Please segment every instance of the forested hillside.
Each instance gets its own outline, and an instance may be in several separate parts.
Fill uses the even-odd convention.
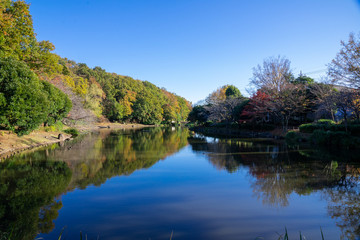
[[[37,41],[33,26],[32,17],[29,11],[29,5],[24,1],[0,0],[0,7],[0,127],[12,130],[21,135],[27,133],[36,128],[41,124],[48,125],[54,124],[65,117],[71,122],[84,121],[82,122],[104,121],[131,122],[149,124],[158,124],[162,122],[184,121],[191,109],[191,104],[185,99],[158,87],[146,81],[136,80],[130,77],[107,72],[100,67],[90,68],[85,63],[77,63],[52,53],[55,47],[50,41]]]

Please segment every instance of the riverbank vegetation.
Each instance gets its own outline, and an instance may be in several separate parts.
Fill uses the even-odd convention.
[[[342,48],[335,58],[328,66],[328,73],[325,80],[321,82],[316,82],[311,78],[302,74],[295,77],[290,65],[290,60],[284,57],[276,57],[265,59],[262,65],[259,65],[253,69],[253,76],[250,81],[251,98],[244,98],[236,87],[228,85],[221,87],[209,95],[203,103],[194,107],[189,115],[189,120],[198,126],[205,127],[235,129],[255,131],[270,131],[277,128],[282,130],[280,135],[284,136],[289,129],[297,129],[300,125],[300,133],[312,133],[312,138],[305,138],[322,145],[342,146],[353,147],[358,146],[360,134],[360,93],[358,89],[360,82],[360,50],[360,40],[350,33],[348,42],[341,42]],[[289,138],[294,138],[294,133],[290,133]],[[298,135],[296,138],[301,139]]]
[[[80,123],[87,124],[104,121],[152,124],[169,123],[185,121],[191,109],[191,104],[185,99],[164,89],[156,86],[149,82],[137,80],[129,77],[107,72],[100,67],[89,68],[85,63],[77,63],[66,58],[61,57],[54,53],[55,46],[50,41],[38,41],[33,27],[33,23],[28,4],[24,1],[5,0],[0,2],[0,128],[13,131],[19,135],[27,134],[41,125],[52,126],[59,121],[72,126]]]

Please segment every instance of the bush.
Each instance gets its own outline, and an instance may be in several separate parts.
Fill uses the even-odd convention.
[[[72,137],[77,137],[79,135],[79,131],[75,128],[70,128],[65,130],[64,131],[64,132],[72,135]]]
[[[309,124],[303,124],[299,126],[299,131],[303,133],[314,133],[312,132],[316,130],[319,129],[319,126],[316,125],[312,123],[307,123]]]
[[[57,121],[57,122],[51,125],[41,128],[39,129],[43,129],[46,132],[51,132],[62,131],[64,126],[62,122],[61,121]]]
[[[299,131],[302,133],[312,133],[317,130],[327,131],[336,132],[345,132],[347,131],[350,135],[355,136],[360,136],[360,124],[354,124],[350,125],[350,123],[347,127],[343,124],[333,124],[333,121],[329,120],[331,121],[326,121],[319,123],[320,122],[316,123],[303,124],[299,126]]]
[[[285,138],[288,143],[292,143],[292,144],[300,141],[301,138],[298,132],[292,131],[290,131],[286,134]]]
[[[360,142],[358,138],[352,136],[348,133],[341,131],[334,131],[315,130],[311,136],[311,140],[315,143],[319,145],[326,146],[334,146],[344,148],[355,148],[359,147]]]
[[[317,122],[317,124],[326,125],[335,125],[336,124],[333,120],[329,119],[319,119]]]

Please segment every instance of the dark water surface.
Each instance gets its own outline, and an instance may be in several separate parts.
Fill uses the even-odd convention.
[[[317,149],[306,149],[268,141],[245,139],[223,139],[191,134],[187,129],[170,129],[150,128],[134,131],[104,131],[87,135],[61,146],[56,145],[32,152],[23,153],[0,163],[0,239],[59,239],[80,239],[80,232],[89,239],[171,239],[210,239],[276,239],[287,230],[291,239],[299,239],[299,232],[308,239],[321,239],[321,226],[325,239],[360,239],[360,194],[359,190],[360,156],[358,152],[333,152]]]

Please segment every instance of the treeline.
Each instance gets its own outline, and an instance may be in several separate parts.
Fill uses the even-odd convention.
[[[100,67],[90,68],[84,63],[79,64],[73,61],[65,59],[60,59],[63,66],[63,73],[65,81],[76,92],[84,98],[85,105],[92,110],[98,115],[103,115],[111,121],[132,122],[151,124],[178,122],[186,120],[191,108],[191,103],[184,98],[169,92],[165,89],[161,89],[147,81],[136,80],[130,77],[107,72]]]
[[[283,57],[267,58],[264,62],[253,69],[253,76],[250,81],[252,92],[251,98],[245,98],[238,94],[234,98],[227,92],[234,92],[234,86],[223,86],[209,95],[203,104],[194,107],[189,116],[190,120],[199,124],[216,126],[221,125],[233,125],[237,127],[258,130],[262,129],[267,130],[280,125],[285,131],[290,126],[298,126],[302,124],[316,121],[320,119],[331,119],[346,126],[353,121],[360,121],[360,94],[359,90],[360,82],[360,41],[351,33],[348,42],[341,42],[342,48],[336,57],[328,66],[328,73],[324,81],[319,83],[305,75],[301,74],[295,78],[290,66],[290,60]]]
[[[29,6],[25,1],[1,0],[0,6],[0,128],[10,129],[20,135],[28,133],[37,128],[40,124],[52,125],[68,115],[72,105],[78,108],[87,109],[100,121],[107,117],[110,121],[154,124],[184,121],[191,109],[191,104],[185,99],[158,87],[146,81],[134,80],[133,78],[107,72],[100,67],[90,68],[85,64],[72,61],[52,53],[55,47],[50,41],[37,41],[33,26],[32,17],[29,11]],[[77,109],[72,108],[72,115],[78,115]],[[68,97],[74,93],[78,98],[71,97],[72,104]],[[47,82],[53,83],[55,87]],[[67,89],[71,89],[70,94]],[[66,92],[67,96],[61,92]]]

